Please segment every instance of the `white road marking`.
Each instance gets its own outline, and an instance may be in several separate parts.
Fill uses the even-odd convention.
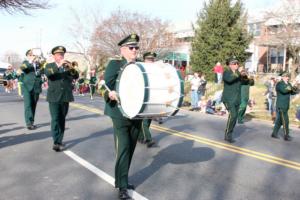
[[[114,187],[114,185],[115,179],[100,169],[90,163],[69,150],[62,151],[65,153],[65,154],[92,172],[105,181],[110,184]],[[129,195],[135,200],[148,200],[148,199],[140,194],[133,190],[128,190]]]

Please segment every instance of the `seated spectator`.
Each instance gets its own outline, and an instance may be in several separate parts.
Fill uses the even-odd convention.
[[[215,106],[213,105],[213,101],[212,100],[208,100],[206,106],[206,113],[211,114],[215,114]]]

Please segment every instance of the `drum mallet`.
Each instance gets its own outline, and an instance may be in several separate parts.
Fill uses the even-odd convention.
[[[105,80],[101,80],[99,83],[104,86],[107,91],[111,92],[111,91],[108,87],[105,82]],[[119,104],[120,102],[118,98],[118,96],[116,100]]]

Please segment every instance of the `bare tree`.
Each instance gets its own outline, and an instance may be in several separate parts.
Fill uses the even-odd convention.
[[[96,10],[92,8],[87,8],[79,13],[79,12],[73,9],[71,9],[71,11],[74,17],[74,22],[69,28],[70,33],[74,40],[73,44],[75,48],[76,53],[81,55],[84,60],[87,64],[88,69],[98,66],[101,59],[98,54],[97,56],[96,56],[91,53],[91,39],[95,28],[101,19],[100,13],[102,13],[98,10]],[[97,71],[102,71],[99,69],[97,69]],[[84,15],[84,17],[81,16]]]
[[[140,52],[143,53],[146,51],[154,51],[160,54],[167,52],[176,47],[177,43],[174,37],[174,34],[169,31],[170,24],[161,20],[157,18],[153,18],[136,12],[132,13],[128,11],[118,9],[120,10],[113,11],[109,18],[103,20],[98,24],[94,31],[92,39],[92,44],[91,53],[94,55],[101,55],[101,57],[110,57],[119,54],[119,48],[117,44],[121,39],[128,35],[132,33],[137,33],[140,37]]]
[[[268,12],[267,12],[266,16],[267,30],[270,37],[268,39],[268,44],[274,46],[287,48],[287,54],[289,62],[289,68],[292,74],[292,77],[295,77],[296,68],[299,64],[300,36],[300,5],[299,0],[281,0],[281,5],[278,9]]]
[[[21,66],[22,61],[21,57],[18,53],[10,51],[8,51],[2,56],[2,60],[6,62],[11,64],[13,67],[17,69],[18,68]]]
[[[0,0],[0,9],[4,9],[6,11],[11,14],[14,13],[19,12],[25,14],[29,14],[28,10],[39,9],[46,9],[50,8],[50,6],[48,2],[48,0]]]

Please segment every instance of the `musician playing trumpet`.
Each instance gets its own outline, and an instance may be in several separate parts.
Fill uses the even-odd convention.
[[[278,139],[279,139],[278,132],[282,124],[284,132],[284,140],[289,141],[293,140],[289,133],[289,120],[288,113],[290,102],[290,96],[296,94],[297,90],[296,82],[292,84],[289,82],[290,76],[291,75],[287,72],[283,72],[281,75],[282,80],[277,83],[276,86],[276,95],[277,93],[276,102],[276,118],[275,123],[271,137]]]
[[[239,70],[239,71],[241,75],[242,82],[241,87],[241,100],[238,113],[238,122],[239,124],[243,124],[244,122],[244,118],[248,103],[249,99],[249,94],[250,86],[253,86],[254,84],[254,79],[251,75],[250,77],[244,67],[240,67]]]
[[[4,81],[3,83],[5,87],[5,92],[9,93],[13,90],[14,84],[14,79],[16,78],[16,74],[12,66],[10,64],[5,72],[4,71],[3,77]]]
[[[39,95],[42,91],[42,80],[41,76],[43,73],[43,68],[42,70],[41,65],[36,59],[37,57],[33,54],[33,50],[29,49],[26,53],[27,58],[23,63],[20,68],[22,70],[23,74],[22,80],[23,84],[23,90],[24,106],[25,122],[28,130],[33,130],[37,127],[34,124],[36,107],[39,99]]]
[[[72,81],[78,78],[78,73],[69,61],[64,60],[64,56],[66,51],[66,48],[62,46],[58,46],[53,48],[51,52],[53,56],[54,62],[48,63],[45,67],[45,74],[48,79],[48,85],[47,100],[49,103],[49,107],[51,118],[51,131],[53,139],[53,145],[52,149],[57,152],[63,151],[64,147],[63,140],[65,128],[65,122],[66,116],[68,112],[69,106],[69,102],[74,101],[73,92],[72,94],[73,86]]]
[[[246,83],[249,81],[247,76],[245,73],[241,74],[238,70],[239,66],[239,61],[235,58],[231,58],[228,62],[229,67],[226,67],[224,71],[223,76],[224,87],[222,97],[222,101],[224,104],[229,113],[229,114],[225,131],[225,137],[224,139],[230,143],[234,143],[235,141],[233,137],[233,130],[236,124],[239,109],[241,101],[241,85]]]

